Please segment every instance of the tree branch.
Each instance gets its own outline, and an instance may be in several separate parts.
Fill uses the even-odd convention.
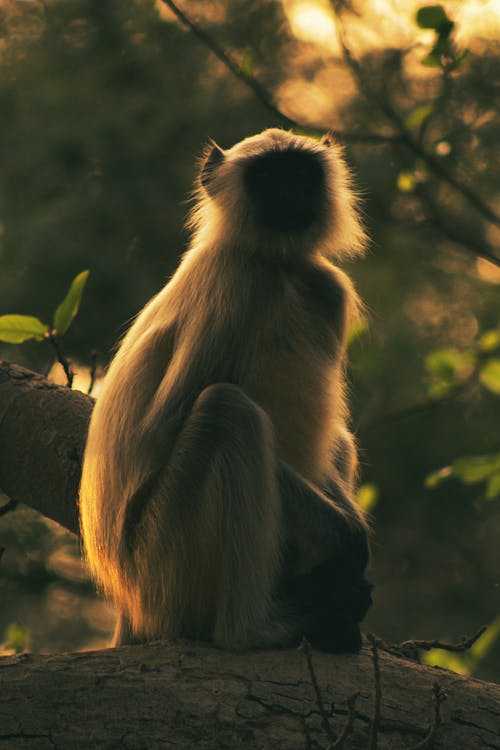
[[[444,167],[440,161],[422,147],[419,142],[414,139],[411,133],[405,125],[403,119],[387,99],[381,98],[372,88],[364,76],[361,66],[349,46],[343,21],[341,11],[333,0],[332,4],[338,22],[339,38],[345,63],[350,70],[361,92],[367,100],[373,102],[395,127],[402,143],[408,147],[414,154],[420,158],[435,175],[445,182],[467,201],[488,221],[500,227],[500,216],[476,194],[474,190],[466,185]]]
[[[0,659],[0,694],[2,698],[0,745],[16,750],[32,747],[86,750],[90,747],[125,748],[132,750],[175,746],[177,750],[231,750],[242,747],[246,750],[304,750],[308,736],[310,747],[325,750],[330,744],[301,654],[294,650],[234,653],[191,642],[165,642],[93,652],[44,656],[24,655]],[[500,687],[410,662],[379,651],[378,664],[383,681],[378,732],[379,748],[407,749],[432,747],[431,741],[442,750],[499,750]],[[373,658],[366,645],[359,655],[333,655],[314,652],[314,672],[325,705],[334,706],[331,718],[336,727],[345,724],[346,704],[353,692],[359,694],[350,732],[343,750],[367,750],[373,701]],[[439,718],[429,722],[429,710],[437,680],[440,697],[446,691],[446,704],[439,704]],[[430,710],[436,713],[436,702]]]
[[[267,90],[256,78],[246,71],[229,55],[207,31],[203,29],[184,13],[173,0],[161,0],[184,26],[223,63],[230,73],[251,90],[256,97],[264,106],[283,126],[291,128],[298,128],[315,136],[323,135],[324,131],[301,123],[283,113],[275,104],[271,95]],[[344,131],[334,131],[336,137],[345,142],[379,144],[399,142],[403,139],[399,135],[385,135],[373,133],[348,133]]]

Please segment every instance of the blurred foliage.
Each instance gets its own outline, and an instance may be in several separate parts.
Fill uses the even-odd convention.
[[[492,18],[481,27],[463,14],[466,3],[448,2],[440,6],[392,3],[392,14],[368,0],[350,3],[356,12],[342,13],[345,40],[353,57],[350,64],[335,33],[335,18],[329,3],[318,3],[323,24],[306,27],[295,0],[218,0],[210,4],[193,0],[180,5],[240,66],[246,76],[256,76],[282,111],[305,127],[343,132],[362,196],[372,247],[367,257],[347,266],[367,304],[366,323],[352,334],[350,347],[353,417],[361,448],[362,482],[360,497],[374,518],[372,579],[376,582],[375,603],[367,625],[387,640],[422,638],[450,640],[496,620],[500,611],[500,502],[484,502],[497,471],[500,401],[500,270],[486,259],[494,254],[500,231],[489,206],[495,206],[498,130],[495,103],[500,46],[491,36]],[[224,147],[279,120],[159,3],[148,0],[82,0],[21,3],[10,1],[0,3],[0,314],[39,314],[42,321],[51,319],[51,304],[64,296],[66,285],[84,267],[91,271],[80,312],[64,338],[70,358],[86,365],[95,348],[102,367],[127,323],[173,270],[188,240],[183,225],[195,170],[195,158],[211,136]],[[97,612],[89,582],[66,577],[79,552],[70,540],[25,510],[0,519],[0,545],[7,549],[2,562],[0,634],[13,622],[29,628],[32,649],[70,648],[98,641],[112,622]],[[50,364],[50,353],[30,342],[0,350],[4,356],[44,371]],[[472,663],[480,676],[500,679],[500,651],[497,640],[482,660]],[[448,467],[436,482],[425,480],[438,467]],[[476,461],[483,479],[469,480]],[[67,564],[53,568],[56,552]]]

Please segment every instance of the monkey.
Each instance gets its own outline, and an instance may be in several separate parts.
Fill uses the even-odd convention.
[[[189,219],[190,244],[171,280],[143,308],[125,335],[109,367],[90,422],[79,495],[81,532],[87,564],[99,588],[116,603],[118,615],[114,645],[190,637],[233,650],[291,646],[306,636],[314,645],[329,651],[357,651],[361,645],[359,626],[371,602],[371,585],[363,578],[369,557],[368,524],[356,503],[357,447],[349,426],[345,370],[348,329],[361,307],[351,279],[331,261],[363,254],[367,241],[349,171],[340,146],[330,135],[319,141],[273,127],[224,150],[212,141],[203,156]]]

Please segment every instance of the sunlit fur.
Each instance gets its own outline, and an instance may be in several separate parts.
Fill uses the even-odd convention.
[[[91,419],[80,491],[81,528],[88,565],[99,586],[115,601],[120,615],[116,643],[183,636],[210,639],[222,646],[242,648],[292,642],[300,633],[301,623],[286,616],[273,595],[284,574],[284,549],[291,541],[299,552],[295,572],[302,572],[340,552],[342,522],[366,537],[365,524],[353,501],[357,453],[348,428],[344,373],[347,329],[358,311],[358,298],[348,277],[328,260],[362,253],[366,241],[340,147],[271,128],[217,154],[214,168],[201,178],[189,224],[192,234],[190,245],[171,281],[144,307],[123,340],[111,364]],[[242,182],[245,166],[258,155],[289,148],[317,153],[326,174],[324,202],[318,222],[303,233],[268,233],[257,223]],[[289,467],[306,481],[295,500],[281,495],[277,468]],[[299,503],[300,492],[314,492],[318,508]],[[340,497],[329,501],[321,491],[330,482]]]

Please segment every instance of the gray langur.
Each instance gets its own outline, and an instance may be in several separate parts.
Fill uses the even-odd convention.
[[[356,650],[360,644],[359,624],[369,606],[371,586],[363,578],[369,555],[366,523],[354,500],[357,452],[349,429],[345,390],[346,332],[360,305],[349,277],[328,260],[362,253],[366,243],[342,150],[329,136],[321,142],[271,128],[224,151],[213,142],[203,159],[194,208],[188,221],[193,239],[174,276],[140,313],[123,340],[111,364],[91,419],[80,488],[81,528],[86,556],[93,577],[119,610],[115,644],[180,637],[208,640],[222,647],[240,649],[296,644],[304,634],[317,646],[331,651]]]

